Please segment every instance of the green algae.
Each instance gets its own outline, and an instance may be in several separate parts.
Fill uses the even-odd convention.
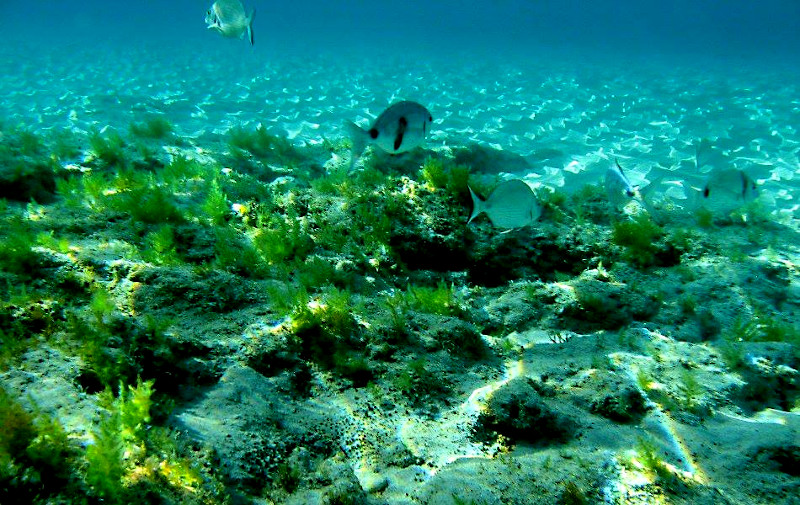
[[[446,190],[460,201],[469,201],[468,179],[470,170],[468,166],[456,164],[446,158],[429,156],[425,161],[420,171],[422,180],[432,189],[442,189]]]
[[[0,193],[0,198],[25,202],[33,200],[39,202],[50,202],[53,197],[57,182],[60,177],[60,169],[56,156],[48,153],[44,139],[30,129],[21,126],[4,131],[0,128]]]
[[[258,177],[270,181],[280,175],[282,171],[307,171],[316,172],[319,168],[310,155],[305,151],[296,147],[292,142],[284,137],[270,133],[264,125],[259,125],[253,130],[243,127],[234,127],[228,133],[228,148],[230,157],[238,169],[254,174]],[[276,172],[276,167],[280,167],[281,172]]]
[[[181,264],[185,261],[178,252],[174,229],[170,224],[163,224],[155,230],[148,232],[143,239],[143,247],[141,252],[143,260],[159,265],[177,265]]]
[[[650,266],[655,263],[658,250],[656,243],[665,231],[659,226],[646,214],[641,214],[629,221],[619,221],[613,224],[612,242],[624,248],[624,259],[642,268]]]
[[[129,165],[129,160],[125,150],[126,144],[120,134],[113,130],[107,130],[105,134],[95,130],[89,134],[88,139],[91,155],[100,162],[102,167],[117,167],[121,168]]]
[[[174,127],[172,123],[164,117],[158,116],[154,116],[143,119],[143,121],[131,123],[129,129],[131,134],[135,136],[147,139],[160,140],[170,137],[174,131]]]
[[[0,496],[4,501],[9,500],[31,502],[37,499],[56,496],[65,491],[74,491],[69,489],[75,485],[70,482],[71,472],[76,456],[76,449],[72,447],[64,429],[57,419],[49,417],[41,412],[29,412],[10,394],[0,386],[0,489]]]
[[[454,285],[447,286],[444,282],[440,282],[436,287],[418,286],[408,286],[404,295],[405,301],[411,309],[427,313],[439,315],[458,315],[463,313],[461,302],[456,292]]]
[[[129,503],[134,500],[140,500],[143,493],[146,497],[146,503],[170,501],[202,503],[207,500],[225,500],[217,481],[182,454],[176,439],[166,429],[151,426],[151,410],[153,406],[153,382],[138,379],[135,385],[120,386],[115,397],[108,388],[98,396],[106,414],[93,426],[92,435],[94,443],[88,446],[84,455],[83,479],[90,494],[109,503]]]
[[[36,243],[36,235],[29,223],[20,216],[13,216],[0,222],[0,231],[5,237],[0,243],[0,270],[28,278],[35,277],[42,264],[42,259],[39,253],[34,250]]]
[[[442,377],[453,377],[449,361],[480,357],[485,350],[495,357],[495,350],[484,346],[479,336],[486,323],[468,303],[483,286],[466,288],[463,279],[440,272],[422,272],[417,265],[404,265],[395,249],[402,240],[419,249],[437,204],[454,212],[444,219],[456,228],[469,171],[454,175],[454,165],[447,157],[429,158],[421,165],[410,161],[403,173],[416,174],[416,180],[369,167],[354,174],[339,169],[319,178],[298,172],[296,180],[280,187],[237,173],[252,163],[284,163],[280,157],[293,155],[256,130],[251,139],[240,141],[242,164],[223,174],[218,165],[176,156],[163,168],[150,159],[144,169],[133,162],[115,174],[100,170],[57,182],[64,206],[82,210],[82,216],[111,230],[106,236],[118,237],[136,247],[126,258],[140,268],[145,260],[150,277],[131,276],[132,282],[147,284],[156,275],[189,262],[199,279],[212,279],[213,272],[229,272],[230,289],[243,291],[236,300],[247,298],[251,286],[282,286],[270,293],[258,314],[287,315],[288,348],[287,373],[304,377],[305,385],[290,390],[308,395],[316,374],[358,387],[379,383],[382,394],[394,391],[417,407],[433,410],[457,391],[442,385]],[[162,354],[172,360],[168,321],[148,313],[133,318],[114,303],[124,294],[95,285],[91,292],[77,298],[60,326],[67,330],[64,347],[83,360],[79,382],[94,394],[93,379],[102,387],[130,384],[139,376],[150,379],[165,365],[147,366],[152,357]],[[157,468],[168,468],[178,481],[196,488],[202,475],[189,458],[153,460],[159,428],[151,425],[128,440],[145,449],[132,462],[118,453],[124,422],[112,421],[114,405],[95,429],[97,453],[84,460],[86,488],[92,497],[121,502],[144,490],[158,496],[179,496]],[[562,192],[546,192],[547,219],[560,224],[582,227],[602,242],[608,217],[592,191],[580,197],[589,208],[577,211]],[[660,244],[651,248],[633,238],[649,227],[637,219],[629,230],[613,226],[613,239],[622,249],[622,258],[642,268],[659,264]],[[33,255],[33,265],[42,266],[42,248],[68,255],[81,248],[60,229],[24,234],[22,256]],[[792,329],[761,316],[750,340],[793,340]],[[602,296],[578,292],[579,317],[590,320],[608,312],[610,302]],[[486,247],[491,255],[509,244],[484,235],[457,244],[456,248]],[[529,259],[525,275],[535,279],[547,258],[545,254]],[[702,317],[689,296],[676,303],[684,317]],[[650,244],[680,240],[656,224]],[[234,313],[253,302],[237,301],[216,310]],[[98,278],[108,281],[108,266],[97,260]],[[423,225],[401,235],[398,231],[416,219]],[[130,402],[131,389],[122,389],[117,398]],[[281,477],[289,489],[297,485],[292,475]],[[559,272],[559,280],[568,284],[574,274]],[[498,345],[510,353],[513,343],[507,338]],[[145,475],[144,484],[132,483],[131,475]],[[682,409],[691,411],[696,402],[688,399]],[[620,270],[613,282],[627,282]],[[556,299],[541,303],[562,307]],[[522,244],[534,243],[528,238],[520,238]],[[23,275],[27,267],[11,273]],[[86,350],[71,347],[79,342]],[[421,337],[435,337],[421,343]]]

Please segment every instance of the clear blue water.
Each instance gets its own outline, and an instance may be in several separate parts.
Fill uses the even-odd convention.
[[[245,2],[258,10],[256,51],[261,54],[281,54],[287,51],[313,51],[328,47],[368,47],[380,52],[420,47],[432,52],[488,49],[502,53],[536,54],[549,47],[593,52],[598,51],[649,54],[664,52],[678,53],[688,58],[712,55],[746,55],[797,60],[800,41],[797,20],[800,16],[800,4],[791,0],[766,0],[761,2],[708,0],[586,2],[546,0],[534,2],[503,0],[464,3],[452,0],[358,1],[321,2],[305,0],[290,2],[253,1]],[[4,45],[13,47],[22,40],[46,47],[71,45],[135,47],[153,41],[168,47],[184,44],[193,45],[198,52],[213,45],[202,22],[206,1],[75,2],[61,1],[28,2],[4,0],[0,6],[4,27]]]
[[[504,363],[510,352],[467,363],[443,357],[441,371],[456,384],[440,419],[408,409],[367,410],[364,388],[332,388],[308,400],[345,427],[336,441],[365,488],[376,471],[391,476],[387,503],[412,503],[405,496],[444,479],[445,497],[461,490],[461,478],[509,500],[519,483],[490,449],[465,436],[483,398],[517,374],[550,375],[569,383],[561,399],[565,404],[587,402],[575,393],[591,381],[597,364],[582,337],[595,338],[601,361],[615,362],[605,373],[618,378],[602,387],[637,387],[637,371],[649,372],[677,397],[684,368],[698,371],[707,404],[723,412],[707,427],[669,413],[651,417],[649,431],[667,441],[697,479],[690,452],[713,479],[693,489],[713,503],[715,484],[743,505],[760,493],[757,482],[738,495],[738,476],[723,459],[739,457],[738,437],[797,446],[796,407],[758,424],[739,417],[736,397],[743,383],[720,362],[721,339],[697,344],[701,317],[678,309],[694,304],[717,317],[722,331],[756,321],[779,322],[796,338],[798,248],[800,157],[800,1],[576,1],[570,0],[457,2],[452,0],[244,2],[257,10],[254,46],[209,32],[203,20],[208,3],[201,1],[84,2],[0,0],[3,36],[0,48],[0,123],[49,135],[65,129],[79,138],[80,152],[59,162],[71,173],[91,173],[98,165],[86,144],[91,132],[114,130],[129,138],[132,122],[163,115],[176,131],[153,150],[165,165],[174,154],[192,154],[218,173],[214,160],[231,160],[228,143],[232,127],[261,125],[303,147],[341,138],[346,120],[366,124],[392,102],[408,98],[427,105],[435,119],[426,144],[436,154],[476,144],[519,157],[527,167],[485,166],[486,171],[523,178],[532,185],[572,190],[600,182],[615,157],[624,165],[633,185],[641,187],[667,172],[660,195],[684,203],[686,196],[673,182],[702,189],[709,172],[698,170],[696,146],[701,138],[715,150],[703,158],[720,167],[743,170],[759,184],[767,215],[776,220],[764,229],[739,223],[701,229],[692,215],[679,224],[684,242],[701,244],[668,269],[638,270],[607,251],[620,267],[615,295],[651,288],[662,307],[658,320],[630,322],[633,328],[573,335],[581,364],[547,324],[536,321],[502,344],[521,349],[518,364]],[[474,306],[496,304],[497,313],[514,312],[517,300],[536,292],[548,310],[561,310],[582,285],[611,286],[603,265],[586,258],[586,272],[548,272],[540,290],[536,257],[527,290],[511,283],[486,295],[496,285],[474,286],[453,274]],[[133,232],[80,201],[77,207],[97,221],[74,227],[72,255],[107,270],[91,281],[93,289],[129,289],[107,265],[126,241],[144,268],[171,272],[169,265],[154,266],[141,259],[143,229]],[[613,426],[589,443],[579,439],[568,449],[587,452],[561,460],[560,449],[514,453],[527,472],[525,484],[553,477],[550,457],[578,473],[584,461],[622,461],[638,443],[638,425]],[[234,355],[251,341],[247,328],[270,328],[254,335],[270,339],[279,319],[266,301],[261,312],[219,316],[206,326],[197,325],[198,314],[177,314],[178,324],[222,348],[216,333],[228,331]],[[213,403],[197,406],[197,421],[217,450],[228,450],[217,428],[241,412],[237,401]],[[362,271],[365,300],[386,298],[371,282],[404,290],[409,279],[393,272],[376,274],[371,263]],[[394,362],[380,362],[380,387],[389,392],[406,363],[430,350],[417,345]],[[390,432],[414,455],[401,467],[384,453],[374,462],[363,454],[385,443]],[[71,216],[20,205],[3,207],[42,227]],[[50,409],[73,420],[72,432],[89,439],[90,425],[67,407]],[[262,232],[231,211],[226,227],[242,226],[242,245]],[[796,347],[772,352],[776,369],[797,365]],[[764,494],[791,493],[792,475],[784,471]],[[2,382],[36,390],[27,375],[11,370]],[[198,245],[214,258],[213,230],[200,229]],[[564,224],[555,220],[542,226],[560,248]],[[227,427],[230,439],[261,432],[257,411],[252,430]],[[512,239],[483,231],[470,247]],[[579,255],[592,253],[593,237],[578,236]],[[223,398],[244,376],[214,386]],[[493,489],[474,474],[510,479]],[[230,459],[247,460],[251,453],[231,449]],[[210,258],[196,270],[205,276],[214,268]],[[761,478],[761,468],[749,467],[748,482]],[[556,481],[546,496],[561,496],[562,482]],[[796,402],[797,389],[782,382],[788,398]],[[611,222],[593,224],[608,239]],[[56,238],[73,228],[58,221]],[[538,490],[522,485],[520,495],[535,496]],[[325,260],[336,260],[340,251],[325,251]],[[767,411],[778,404],[770,397],[761,406]],[[761,341],[746,349],[759,356]],[[519,250],[527,254],[535,249],[529,241]],[[325,220],[341,215],[325,208]],[[645,350],[629,348],[637,337]],[[62,380],[75,391],[77,378]],[[270,391],[272,378],[258,377]],[[277,395],[282,402],[306,401]],[[578,208],[573,223],[585,219]],[[625,475],[608,478],[624,484]]]

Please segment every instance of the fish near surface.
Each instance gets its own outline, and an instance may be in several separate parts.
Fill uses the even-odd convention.
[[[353,123],[348,123],[348,128],[353,144],[353,153],[351,165],[367,145],[375,145],[385,152],[392,154],[399,154],[413,149],[423,144],[432,124],[432,115],[424,106],[412,101],[402,101],[392,105],[380,114],[368,129],[364,129]]]
[[[512,179],[504,182],[497,186],[486,200],[482,200],[469,188],[473,204],[473,209],[469,219],[468,224],[484,212],[495,227],[506,229],[520,228],[532,224],[540,217],[542,209],[534,193],[528,184],[518,179]]]
[[[217,0],[206,13],[205,20],[208,28],[217,32],[226,37],[242,39],[246,35],[251,45],[254,44],[253,30],[252,26],[255,15],[255,9],[247,16],[244,6],[240,0]]]

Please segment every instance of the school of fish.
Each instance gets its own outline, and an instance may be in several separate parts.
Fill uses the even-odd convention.
[[[352,143],[350,162],[351,170],[367,146],[373,146],[392,155],[399,155],[417,148],[424,144],[433,122],[433,116],[426,107],[416,102],[407,100],[394,103],[387,108],[365,129],[350,121],[345,125]],[[700,188],[692,187],[687,183],[683,185],[688,210],[704,209],[716,213],[729,214],[743,205],[759,199],[758,184],[742,170],[718,165],[710,154],[714,149],[705,141],[697,141],[695,160],[698,172],[707,165],[712,165]],[[506,230],[522,228],[535,223],[542,215],[542,207],[531,187],[521,179],[510,179],[499,183],[484,200],[469,187],[473,209],[466,224],[472,223],[478,216],[485,214],[494,227]],[[248,14],[241,0],[218,0],[207,10],[205,19],[207,28],[229,38],[247,39],[252,46],[254,42],[253,30],[254,9]],[[632,185],[619,162],[616,158],[605,174],[603,183],[610,205],[620,207],[632,200],[638,200],[646,209],[651,210],[648,197],[668,174],[657,175],[643,188]]]

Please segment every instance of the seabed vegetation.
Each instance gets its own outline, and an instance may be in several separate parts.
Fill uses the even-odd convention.
[[[703,213],[662,221],[643,211],[631,217],[610,205],[597,185],[572,194],[539,189],[544,215],[531,227],[500,234],[483,218],[466,227],[470,187],[490,190],[498,179],[473,168],[469,154],[427,150],[390,160],[369,151],[356,171],[348,172],[346,142],[300,147],[263,127],[235,127],[198,153],[168,120],[154,115],[131,124],[127,133],[107,128],[81,134],[41,134],[25,127],[4,125],[0,156],[0,293],[0,502],[71,503],[412,503],[398,497],[414,489],[402,483],[440,478],[413,503],[499,503],[497,494],[464,481],[462,475],[492,474],[513,503],[636,503],[634,496],[649,496],[649,503],[745,503],[764,484],[779,497],[797,496],[800,445],[779,423],[747,449],[731,445],[717,455],[699,451],[706,440],[691,429],[705,425],[714,437],[724,430],[750,430],[744,421],[722,421],[766,412],[785,420],[800,411],[800,329],[795,321],[797,268],[780,237],[797,232],[765,215],[744,224],[716,222]],[[726,453],[763,481],[743,484],[719,466]],[[446,434],[438,452],[419,446]]]

